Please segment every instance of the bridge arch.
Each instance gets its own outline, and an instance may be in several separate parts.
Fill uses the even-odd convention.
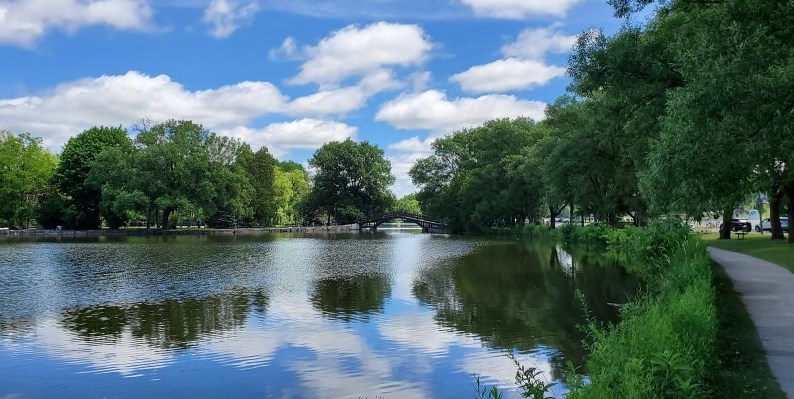
[[[426,216],[413,214],[406,212],[393,212],[371,217],[362,220],[358,222],[359,230],[368,229],[374,230],[382,224],[395,219],[401,219],[405,221],[414,223],[421,227],[423,232],[434,233],[446,233],[447,229],[445,224]]]

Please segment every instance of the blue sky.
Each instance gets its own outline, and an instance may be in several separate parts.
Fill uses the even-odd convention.
[[[493,118],[525,116],[541,119],[544,106],[563,93],[568,81],[563,71],[575,35],[594,26],[614,33],[621,24],[604,0],[291,0],[0,0],[0,129],[43,137],[45,144],[57,153],[70,137],[95,124],[130,127],[143,118],[160,121],[172,118],[193,120],[218,133],[241,138],[256,148],[266,146],[279,158],[305,162],[322,143],[350,137],[375,143],[386,151],[398,180],[393,188],[399,196],[414,191],[406,172],[417,158],[427,155],[432,139]]]

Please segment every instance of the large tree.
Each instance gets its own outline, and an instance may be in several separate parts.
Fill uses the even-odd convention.
[[[171,214],[182,207],[211,204],[215,189],[210,171],[210,154],[207,144],[211,134],[200,125],[189,121],[170,120],[147,128],[139,132],[135,140],[140,153],[137,163],[140,174],[139,189],[146,196],[151,208],[161,215],[161,228],[169,229]]]
[[[101,226],[101,217],[100,204],[102,195],[101,187],[87,181],[96,157],[106,149],[115,148],[120,148],[126,151],[131,150],[132,144],[125,129],[118,127],[93,127],[72,138],[67,142],[60,156],[60,162],[57,169],[54,180],[59,190],[66,198],[66,212],[67,222],[71,227],[79,229],[95,229]]]
[[[308,175],[302,166],[294,162],[287,161],[279,163],[274,169],[273,192],[273,200],[276,208],[275,219],[275,223],[282,225],[295,223],[299,222],[300,211],[299,207],[301,203],[309,194],[310,188]]]
[[[238,161],[245,171],[254,191],[251,202],[252,210],[252,221],[257,224],[272,226],[276,219],[278,206],[277,206],[274,188],[276,168],[278,161],[271,155],[266,147],[262,147],[261,149],[254,153],[248,145],[244,145],[241,150]]]
[[[426,212],[433,216],[446,220],[453,231],[479,232],[496,225],[513,225],[522,223],[538,209],[542,193],[532,187],[535,180],[516,169],[521,167],[521,160],[516,157],[522,154],[522,149],[542,140],[547,133],[546,128],[528,118],[518,118],[513,120],[505,119],[488,121],[481,126],[456,132],[452,135],[436,140],[432,145],[434,152],[431,156],[418,160],[409,173],[414,183],[420,187],[417,198]]]
[[[54,173],[57,163],[57,158],[43,147],[41,140],[25,133],[18,135],[14,135],[6,131],[0,131],[0,226],[27,228],[33,220],[41,198],[47,190],[48,184]]]
[[[389,187],[395,180],[391,172],[390,162],[385,158],[383,150],[367,142],[356,143],[349,139],[344,141],[327,143],[315,152],[309,163],[316,171],[313,180],[312,190],[307,200],[307,210],[314,212],[320,211],[335,219],[337,223],[351,223],[361,219],[366,215],[372,215],[386,211],[390,207],[393,200]]]

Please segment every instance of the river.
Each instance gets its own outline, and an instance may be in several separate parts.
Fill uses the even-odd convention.
[[[563,250],[555,245],[506,239],[460,238],[397,230],[373,233],[318,236],[278,235],[255,237],[211,237],[195,236],[17,240],[0,240],[0,398],[136,398],[147,397],[368,398],[473,398],[475,374],[487,385],[498,385],[509,399],[520,397],[513,382],[516,366],[508,354],[526,366],[538,368],[548,380],[561,380],[568,360],[581,367],[585,360],[578,326],[585,322],[574,291],[580,290],[598,320],[616,320],[616,303],[622,303],[638,286],[617,264],[589,251]],[[563,383],[553,388],[553,394],[560,397],[566,390]]]

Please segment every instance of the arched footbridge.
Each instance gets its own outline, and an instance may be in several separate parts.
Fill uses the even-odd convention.
[[[359,228],[360,230],[367,229],[371,229],[375,230],[381,224],[397,219],[401,219],[405,221],[414,223],[420,226],[425,233],[447,233],[447,227],[444,223],[423,215],[412,214],[405,212],[393,212],[366,218],[358,222]]]

